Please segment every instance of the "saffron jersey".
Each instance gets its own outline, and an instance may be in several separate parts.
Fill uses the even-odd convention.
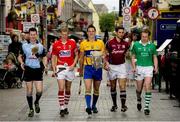
[[[106,44],[106,48],[109,53],[109,57],[108,60],[110,64],[117,65],[125,63],[125,55],[127,51],[129,48],[129,44],[127,42],[123,41],[118,42],[115,37],[114,39],[113,37],[113,39],[108,41]]]
[[[76,42],[74,40],[70,39],[69,38],[65,44],[62,43],[61,39],[60,39],[54,43],[52,49],[52,55],[56,55],[57,57],[57,65],[63,65],[68,64],[66,65],[71,66],[73,64],[75,56],[75,54],[77,50]]]
[[[91,58],[93,50],[94,51],[98,51],[102,52],[103,55],[104,51],[104,47],[105,48],[104,44],[102,40],[97,39],[96,41],[92,41],[84,40],[80,43],[80,52],[84,52],[84,65],[92,65],[92,58]]]

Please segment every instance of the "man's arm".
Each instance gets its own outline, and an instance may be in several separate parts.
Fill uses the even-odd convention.
[[[52,55],[52,60],[51,58],[53,72],[55,74],[57,70],[56,71],[57,61],[57,56],[56,55]]]
[[[19,53],[18,60],[23,71],[24,69],[25,71],[24,67],[23,56],[24,55],[20,54]]]
[[[104,60],[104,69],[107,70],[109,69],[109,61],[108,63],[109,57],[109,52],[105,47],[103,62]]]
[[[74,68],[77,62],[78,58],[78,51],[75,51],[75,56],[73,64],[70,66],[70,70]]]
[[[132,54],[131,61],[133,73],[134,72],[136,71],[136,58],[134,54]]]

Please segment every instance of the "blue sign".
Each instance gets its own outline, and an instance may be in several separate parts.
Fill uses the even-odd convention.
[[[166,39],[172,39],[176,30],[177,22],[178,19],[158,19],[156,25],[157,23],[156,28],[156,36],[157,44],[158,48]]]

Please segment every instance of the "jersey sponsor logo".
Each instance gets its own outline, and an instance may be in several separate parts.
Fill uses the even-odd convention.
[[[112,54],[116,54],[120,53],[120,54],[124,53],[124,50],[119,50],[113,49],[112,52]]]
[[[61,50],[59,53],[59,57],[70,57],[71,55],[71,50]]]

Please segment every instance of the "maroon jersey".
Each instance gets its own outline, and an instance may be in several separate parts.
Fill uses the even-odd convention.
[[[117,38],[113,38],[113,39],[108,41],[106,45],[106,49],[108,50],[109,54],[109,63],[112,64],[116,65],[125,63],[125,54],[126,52],[129,48],[129,44],[127,42],[123,41],[118,42],[116,39]]]

